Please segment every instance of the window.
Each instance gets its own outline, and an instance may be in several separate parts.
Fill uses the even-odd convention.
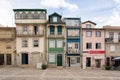
[[[109,38],[114,38],[114,32],[109,32]]]
[[[86,28],[91,28],[91,24],[86,24]]]
[[[96,31],[96,37],[101,37],[101,31]]]
[[[39,47],[39,40],[33,40],[33,46],[35,47]]]
[[[34,19],[39,19],[39,15],[36,11],[34,14]]]
[[[41,19],[45,19],[45,14],[44,13],[40,13],[40,17]]]
[[[96,43],[96,49],[101,49],[101,43]]]
[[[49,47],[51,48],[55,48],[55,40],[49,40]]]
[[[86,49],[92,49],[92,43],[86,43]]]
[[[27,33],[27,26],[23,26],[23,34],[26,35]]]
[[[28,47],[28,41],[26,40],[22,40],[22,47]]]
[[[75,49],[78,49],[78,43],[75,43]]]
[[[115,52],[115,47],[116,46],[112,45],[110,47],[110,52]]]
[[[50,26],[50,35],[54,35],[54,26]]]
[[[53,22],[57,22],[57,17],[53,17]]]
[[[55,54],[49,54],[49,62],[55,62]]]
[[[58,35],[62,35],[62,26],[58,26]]]
[[[92,35],[92,31],[86,31],[86,35],[87,37],[91,37]]]
[[[28,18],[31,19],[33,18],[33,15],[30,11],[28,14]]]
[[[63,46],[63,40],[57,40],[57,48],[62,48]]]
[[[26,32],[27,30],[27,26],[23,26],[23,32]]]
[[[20,19],[20,15],[21,17],[20,13],[16,13],[15,15],[15,19]]]
[[[28,15],[24,12],[22,14],[22,18],[24,19],[28,19]]]
[[[120,33],[118,33],[118,42],[120,42]]]
[[[73,30],[69,29],[68,32],[68,36],[72,36],[72,34]]]

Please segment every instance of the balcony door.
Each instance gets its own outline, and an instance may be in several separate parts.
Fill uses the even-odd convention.
[[[34,26],[34,35],[37,35],[38,33],[38,26]]]

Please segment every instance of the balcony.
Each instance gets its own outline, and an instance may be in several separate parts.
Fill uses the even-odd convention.
[[[24,24],[29,23],[29,24],[33,24],[36,23],[34,24],[46,23],[46,20],[44,19],[26,19],[20,20],[22,19],[18,20],[15,20],[16,25],[17,24],[22,24],[20,23]]]
[[[120,43],[120,38],[105,38],[105,42],[108,43]]]
[[[31,37],[39,37],[44,36],[44,31],[43,30],[39,31],[35,31],[37,32],[30,30],[28,31],[23,31],[25,32],[21,31],[17,31],[17,36],[20,37],[25,37],[23,36],[28,37],[26,36]]]
[[[75,54],[73,53],[79,54],[79,50],[77,49],[69,49],[68,52],[68,54]]]
[[[62,34],[62,32],[58,32],[56,35],[54,32],[50,32],[50,34],[48,34],[48,38],[65,38],[65,36],[66,35]]]

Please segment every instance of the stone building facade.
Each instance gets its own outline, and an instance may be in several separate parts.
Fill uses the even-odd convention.
[[[14,58],[15,54],[15,28],[13,27],[8,27],[0,26],[0,66],[7,66],[11,65],[14,66],[15,56]]]
[[[30,67],[37,67],[37,64],[41,64],[41,63],[45,62],[45,34],[46,18],[46,10],[44,9],[14,9],[15,18],[16,30],[17,34],[16,32],[16,60],[17,58],[16,63],[16,65],[18,66],[27,67],[25,66]]]

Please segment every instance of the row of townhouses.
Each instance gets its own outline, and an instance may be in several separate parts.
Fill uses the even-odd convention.
[[[120,27],[114,26],[103,26],[103,28],[96,28],[96,23],[89,21],[81,22],[81,18],[73,18],[69,17],[63,18],[61,17],[63,16],[57,13],[54,13],[48,16],[48,20],[46,16],[48,14],[47,13],[46,9],[14,9],[16,27],[4,27],[0,24],[0,66],[5,66],[10,65],[24,67],[40,67],[38,66],[44,63],[44,64],[48,64],[49,67],[56,67],[60,66],[65,67],[79,67],[84,69],[89,68],[102,68],[106,65],[110,66],[111,65],[119,66],[120,64]]]

